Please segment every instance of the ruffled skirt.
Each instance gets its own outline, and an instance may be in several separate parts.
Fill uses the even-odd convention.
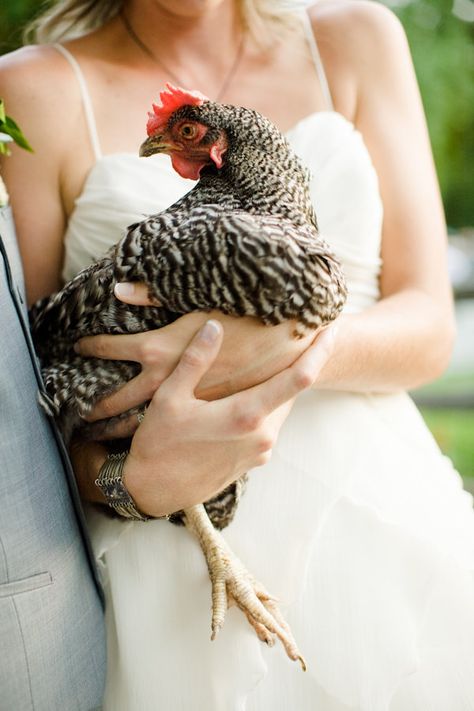
[[[103,570],[107,599],[109,664],[104,711],[474,711],[474,517],[471,497],[463,491],[460,477],[440,453],[416,408],[407,395],[366,395],[309,391],[299,397],[281,432],[270,463],[252,472],[235,519],[223,534],[236,554],[279,601],[309,668],[306,673],[287,658],[279,642],[269,649],[259,641],[240,611],[231,607],[217,640],[210,642],[211,587],[204,558],[197,541],[187,530],[164,521],[125,523],[91,512],[90,525],[95,552]]]

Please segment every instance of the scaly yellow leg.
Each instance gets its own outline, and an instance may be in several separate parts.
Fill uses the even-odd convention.
[[[306,670],[306,664],[298,649],[289,627],[278,608],[277,601],[269,595],[261,583],[255,580],[231,550],[219,531],[214,528],[203,505],[198,505],[185,510],[185,525],[198,539],[206,559],[212,585],[212,610],[211,639],[214,639],[223,625],[227,608],[235,603],[244,613],[260,639],[271,646],[274,642],[274,636],[280,639],[290,659],[299,661],[303,669]]]

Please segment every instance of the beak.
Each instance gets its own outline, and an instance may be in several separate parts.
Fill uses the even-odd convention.
[[[139,156],[143,157],[147,157],[157,153],[168,153],[171,151],[182,150],[181,147],[165,141],[163,135],[156,134],[147,138],[141,145],[139,149]]]

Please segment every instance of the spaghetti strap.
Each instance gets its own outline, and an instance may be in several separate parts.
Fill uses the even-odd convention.
[[[91,143],[96,160],[99,160],[102,156],[92,104],[86,81],[80,66],[75,58],[65,47],[58,43],[51,45],[60,53],[64,56],[71,66],[76,76],[78,83],[82,100],[84,111],[87,126]]]
[[[303,25],[304,30],[314,64],[323,94],[327,108],[331,111],[334,111],[334,106],[329,86],[323,64],[314,33],[308,13],[306,11],[302,13]]]

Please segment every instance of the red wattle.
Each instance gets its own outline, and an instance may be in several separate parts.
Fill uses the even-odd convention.
[[[193,161],[177,152],[173,152],[170,154],[173,168],[181,177],[193,180],[198,180],[200,176],[200,172],[203,167],[209,163],[205,160],[197,160]]]

